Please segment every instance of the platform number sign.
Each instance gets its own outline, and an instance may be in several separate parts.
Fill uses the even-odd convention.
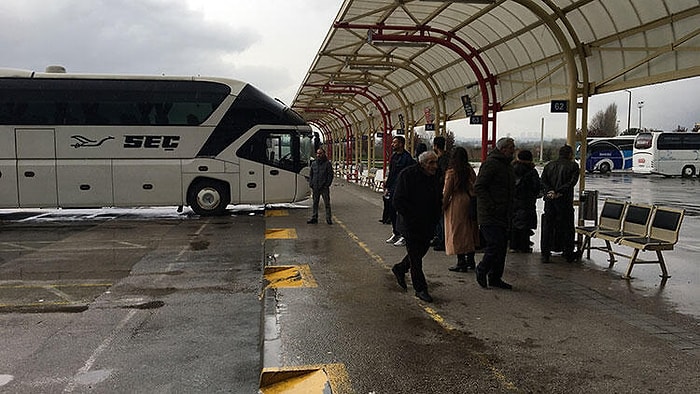
[[[550,112],[555,113],[567,113],[568,111],[568,107],[569,103],[568,100],[552,100],[551,103]]]
[[[472,115],[474,116],[470,116],[470,124],[474,125],[477,124],[482,124],[482,116],[480,115]]]

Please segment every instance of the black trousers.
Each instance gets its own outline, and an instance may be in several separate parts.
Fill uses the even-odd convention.
[[[490,282],[496,282],[501,280],[504,271],[508,242],[508,232],[506,227],[495,225],[481,225],[480,230],[485,242],[483,250],[484,254],[481,261],[476,268],[478,273],[487,273]]]
[[[549,255],[553,252],[561,252],[565,255],[572,255],[575,245],[575,224],[573,203],[562,198],[554,200],[545,201],[544,213],[542,218],[541,243],[541,250],[543,255]]]
[[[407,253],[400,263],[396,264],[395,267],[402,273],[410,272],[413,287],[416,292],[427,290],[427,282],[422,267],[422,259],[427,253],[430,247],[430,239],[416,239],[406,238],[406,247]]]

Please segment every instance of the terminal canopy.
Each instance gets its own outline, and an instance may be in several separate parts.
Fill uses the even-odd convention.
[[[495,143],[497,114],[501,111],[557,101],[557,109],[568,113],[567,138],[572,144],[578,138],[576,128],[586,129],[588,98],[592,95],[686,78],[700,75],[700,0],[467,0],[457,1],[417,0],[345,0],[291,106],[308,121],[323,130],[327,143],[347,144],[349,148],[339,151],[343,156],[352,154],[351,142],[380,133],[385,136],[398,133],[412,134],[414,128],[424,126],[438,134],[444,133],[446,121],[468,117],[474,122],[482,121],[483,152]]]

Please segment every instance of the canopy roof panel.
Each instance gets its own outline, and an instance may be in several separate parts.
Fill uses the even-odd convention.
[[[291,106],[307,119],[343,136],[346,132],[339,118],[344,117],[354,126],[354,132],[365,134],[383,126],[387,131],[396,128],[399,113],[404,117],[408,127],[425,123],[426,108],[440,123],[466,117],[461,98],[466,95],[471,97],[477,114],[488,115],[493,112],[545,103],[553,99],[590,96],[601,93],[681,79],[700,75],[700,0],[479,0],[447,1],[425,0],[345,0]]]

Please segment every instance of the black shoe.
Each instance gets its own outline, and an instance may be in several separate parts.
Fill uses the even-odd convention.
[[[468,272],[470,267],[468,265],[464,264],[458,264],[456,265],[448,268],[449,271],[458,272]]]
[[[427,291],[428,290],[422,290],[424,291],[417,292],[416,291],[415,296],[419,298],[421,300],[427,302],[433,302],[433,298],[431,297]]]
[[[398,285],[406,291],[407,290],[407,286],[405,278],[405,274],[400,272],[399,271],[396,266],[393,266],[391,270],[394,275],[395,275]]]
[[[307,224],[316,224],[318,223],[317,219],[311,219],[307,221]]]
[[[542,255],[541,258],[541,262],[545,264],[550,263],[550,256],[548,255]]]
[[[326,220],[327,224],[332,225],[333,223],[331,219],[329,218],[327,219]]]
[[[476,273],[476,280],[478,283],[482,288],[486,288],[488,287],[486,273],[482,272],[480,272],[477,268]]]
[[[489,285],[492,287],[493,287],[510,290],[512,289],[512,285],[509,284],[501,280],[498,280],[494,281],[490,281]]]

